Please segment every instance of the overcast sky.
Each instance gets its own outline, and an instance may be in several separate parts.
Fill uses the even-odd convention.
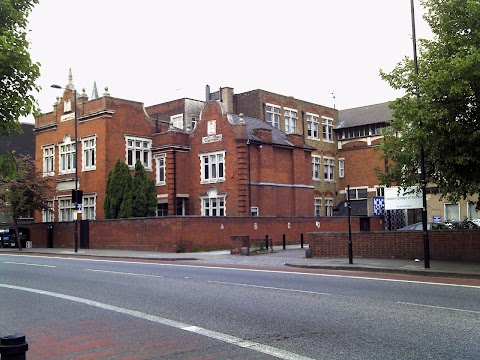
[[[101,97],[107,85],[110,96],[143,102],[146,106],[185,97],[204,100],[206,84],[214,91],[221,87],[232,87],[236,93],[260,88],[265,90],[332,107],[342,109],[380,103],[402,96],[379,78],[379,68],[390,72],[404,56],[412,57],[412,38],[410,0],[243,0],[239,1],[217,0],[204,1],[198,0],[144,0],[130,1],[108,0],[40,0],[30,15],[29,34],[32,60],[41,63],[41,76],[38,81],[43,90],[37,95],[42,112],[50,112],[56,97],[61,95],[61,91],[50,88],[51,84],[67,85],[68,69],[72,68],[74,85],[80,93],[84,87],[90,97],[95,80]],[[423,10],[418,0],[415,0],[417,38],[432,36],[422,17]]]

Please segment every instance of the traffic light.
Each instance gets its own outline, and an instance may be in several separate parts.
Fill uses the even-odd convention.
[[[72,202],[78,204],[82,204],[83,195],[83,191],[81,190],[76,190],[72,189]]]

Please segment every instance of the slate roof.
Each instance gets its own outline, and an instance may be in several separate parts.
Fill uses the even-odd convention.
[[[339,119],[337,124],[336,129],[341,129],[372,124],[389,122],[393,120],[392,111],[389,107],[389,102],[348,109],[344,110],[339,110]]]
[[[351,216],[368,216],[368,207],[367,200],[352,200],[350,203],[351,210],[350,213]],[[341,201],[336,207],[337,211],[335,212],[335,216],[348,216],[348,209],[345,205],[346,201]]]
[[[264,129],[272,131],[272,144],[277,145],[284,146],[293,147],[293,143],[287,140],[286,132],[285,133],[279,129],[272,126],[266,122],[262,120],[255,118],[251,117],[243,116],[246,126],[248,140],[255,142],[263,142],[260,138],[254,135],[254,129]],[[240,118],[239,114],[228,113],[229,122],[230,120],[234,125],[238,125]],[[304,143],[303,149],[315,150],[315,148]]]

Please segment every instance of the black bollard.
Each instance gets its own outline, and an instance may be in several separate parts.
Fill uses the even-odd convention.
[[[283,250],[287,249],[286,248],[286,236],[287,235],[283,234]]]
[[[28,349],[28,343],[26,343],[25,335],[16,333],[16,334],[0,337],[0,358],[3,360],[26,360],[26,352]]]
[[[301,248],[304,248],[304,236],[302,232],[301,235]]]

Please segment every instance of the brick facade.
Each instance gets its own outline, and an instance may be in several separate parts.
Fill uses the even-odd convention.
[[[61,219],[60,201],[69,200],[75,185],[76,173],[73,165],[66,171],[60,168],[66,163],[73,162],[73,151],[70,159],[61,156],[60,148],[74,143],[76,131],[78,154],[78,188],[83,191],[83,196],[95,199],[95,220],[104,219],[103,206],[108,175],[118,160],[130,163],[131,170],[137,157],[144,162],[147,175],[156,182],[158,203],[167,205],[169,215],[249,216],[252,206],[257,208],[262,216],[313,216],[313,190],[311,182],[311,153],[314,149],[305,144],[302,136],[294,134],[287,135],[258,119],[229,113],[225,103],[218,101],[202,102],[189,99],[182,99],[145,108],[142,103],[114,98],[107,94],[100,98],[89,101],[85,94],[77,95],[77,110],[75,114],[74,85],[70,83],[54,107],[54,111],[37,118],[35,126],[37,169],[45,168],[44,149],[51,148],[54,152],[53,158],[54,168],[43,173],[51,178],[55,188],[54,209],[54,222],[69,220]],[[86,167],[86,139],[94,139],[94,166]],[[169,116],[182,114],[184,120],[183,129],[172,126]],[[163,161],[164,179],[160,180],[157,167],[157,161]],[[35,222],[41,222],[42,214],[37,212]],[[131,151],[128,146],[138,146]],[[77,120],[77,128],[75,131],[75,115]]]
[[[156,128],[155,122],[147,116],[141,103],[105,96],[91,101],[82,101],[81,96],[77,100],[77,120],[78,172],[79,176],[78,183],[79,189],[83,190],[84,197],[91,195],[96,197],[96,218],[104,218],[103,205],[108,174],[113,168],[118,158],[125,161],[126,155],[126,135],[132,135],[150,139]],[[63,144],[73,143],[75,131],[75,122],[73,116],[73,111],[64,111],[65,100],[74,104],[73,92],[69,89],[64,92],[64,97],[54,106],[54,111],[37,118],[35,126],[36,158],[37,169],[42,170],[44,157],[43,150],[45,146],[53,145],[55,150],[52,181],[54,182],[56,201],[60,198],[67,198],[71,196],[71,190],[75,188],[75,173],[71,171],[61,173],[59,146]],[[84,170],[84,163],[82,139],[91,138],[96,139],[95,157],[95,165],[93,170]],[[37,213],[35,217],[36,222],[41,221],[41,214]],[[58,202],[55,211],[55,220],[58,221]],[[149,175],[153,177],[152,169],[147,169]]]
[[[339,182],[338,171],[338,153],[336,136],[333,136],[332,141],[327,141],[323,139],[322,128],[322,116],[333,119],[333,126],[336,126],[338,119],[338,110],[317,104],[315,104],[288,96],[277,94],[263,90],[259,89],[242,93],[227,95],[222,92],[222,101],[233,103],[234,112],[261,119],[266,122],[266,103],[280,107],[280,115],[279,128],[283,131],[287,132],[285,124],[285,110],[297,110],[297,122],[296,133],[302,137],[304,142],[315,149],[311,154],[320,158],[320,180],[311,180],[314,187],[314,197],[322,199],[322,206],[320,215],[326,215],[326,199],[331,199],[334,206],[340,201],[344,199],[344,195],[339,195],[343,185]],[[319,123],[319,133],[317,139],[313,139],[308,136],[307,115],[309,113],[318,115]],[[332,181],[324,181],[324,158],[330,158],[334,159],[334,177]],[[312,167],[312,159],[310,159],[310,167]]]

